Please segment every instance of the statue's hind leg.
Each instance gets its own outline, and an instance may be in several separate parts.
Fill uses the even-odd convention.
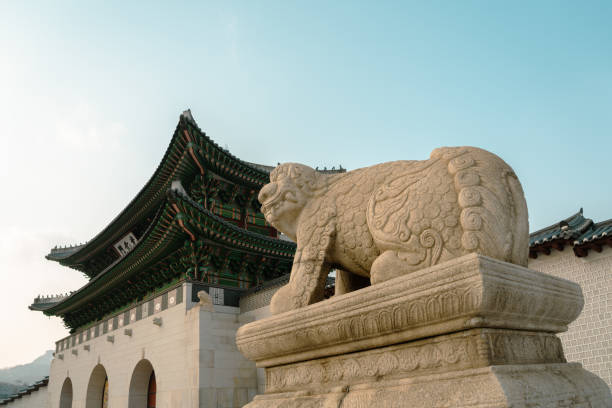
[[[370,273],[370,278],[372,285],[386,281],[406,274],[416,270],[422,269],[424,260],[426,262],[427,255],[426,251],[410,252],[405,252],[390,250],[386,250],[373,261]]]
[[[387,250],[382,252],[380,256],[374,260],[370,272],[372,284],[383,282],[436,264],[441,260],[446,260],[454,257],[452,254],[444,249],[442,238],[438,232],[432,229],[426,229],[419,235],[412,235],[402,247],[400,250]]]

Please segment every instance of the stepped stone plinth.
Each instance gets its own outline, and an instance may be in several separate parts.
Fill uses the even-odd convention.
[[[459,407],[612,407],[612,395],[603,380],[582,368],[579,363],[566,363],[561,343],[555,333],[563,332],[582,310],[583,298],[580,287],[574,283],[512,264],[475,254],[468,255],[305,307],[276,315],[241,327],[237,335],[237,345],[242,353],[266,370],[266,393],[255,397],[247,408],[274,408]]]

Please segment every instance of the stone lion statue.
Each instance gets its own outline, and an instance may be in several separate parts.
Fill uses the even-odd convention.
[[[429,160],[389,162],[340,174],[324,174],[302,164],[289,163],[281,164],[271,172],[270,183],[262,188],[258,197],[266,220],[297,243],[297,247],[289,283],[277,291],[271,302],[271,312],[275,314],[309,305],[323,299],[324,286],[331,267],[336,269],[336,295],[377,283],[474,252],[523,266],[527,266],[528,246],[528,215],[523,190],[514,172],[501,158],[487,151],[472,147],[444,147],[433,150]]]

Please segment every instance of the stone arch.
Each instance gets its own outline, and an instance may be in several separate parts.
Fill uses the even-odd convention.
[[[73,391],[72,382],[68,376],[64,381],[60,393],[59,408],[72,408]]]
[[[133,371],[130,383],[128,408],[147,408],[148,402],[149,383],[151,379],[156,377],[151,374],[157,374],[154,370],[152,365],[149,360],[143,359],[137,363]]]
[[[108,380],[106,370],[103,365],[99,364],[94,367],[90,377],[87,388],[85,408],[98,408],[102,407],[105,387],[107,386]]]

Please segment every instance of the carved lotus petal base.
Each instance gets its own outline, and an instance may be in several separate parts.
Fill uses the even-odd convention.
[[[283,393],[273,393],[257,396],[246,408],[431,408],[460,408],[464,407],[493,408],[533,408],[537,407],[556,408],[607,408],[612,406],[612,396],[605,382],[593,374],[585,370],[577,363],[561,363],[557,364],[516,365],[494,366],[391,380],[372,381],[357,385],[324,389]]]

